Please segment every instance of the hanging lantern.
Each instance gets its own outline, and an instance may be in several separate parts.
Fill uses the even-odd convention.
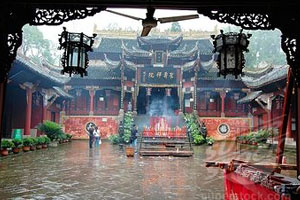
[[[212,39],[214,39],[213,43],[214,45],[214,53],[218,53],[217,62],[219,70],[218,76],[222,75],[226,78],[226,75],[231,74],[235,76],[236,79],[238,75],[242,74],[242,70],[244,66],[245,62],[243,51],[249,52],[247,48],[249,44],[249,40],[248,40],[251,36],[251,34],[243,34],[241,29],[240,33],[233,32],[230,32],[223,34],[223,30],[221,30],[221,34],[217,35],[218,36],[212,35],[211,34]]]
[[[71,74],[80,74],[81,77],[86,76],[87,76],[87,73],[86,68],[87,70],[89,59],[88,61],[88,56],[87,52],[92,51],[92,46],[94,42],[94,38],[96,37],[96,34],[93,34],[93,37],[86,36],[85,34],[81,33],[73,33],[67,32],[65,27],[63,27],[63,31],[60,36],[59,41],[60,45],[59,50],[64,49],[64,51],[63,55],[61,59],[63,69],[61,72],[62,74],[67,73],[71,76]]]

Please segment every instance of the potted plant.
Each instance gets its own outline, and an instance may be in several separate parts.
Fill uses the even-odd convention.
[[[12,141],[6,140],[2,140],[1,145],[1,149],[2,147],[1,151],[1,155],[3,156],[7,156],[8,154],[8,149],[12,148],[14,147],[14,143]]]
[[[21,148],[21,147],[23,143],[22,139],[16,139],[18,138],[12,140],[12,141],[14,144],[14,146],[12,150],[14,154],[15,153],[16,154],[20,152]]]
[[[38,130],[42,132],[47,135],[47,136],[52,142],[58,140],[60,135],[63,134],[64,134],[60,125],[60,124],[50,121],[46,121],[38,125]]]
[[[214,144],[215,140],[214,139],[210,137],[206,137],[206,143],[211,146],[212,145]]]
[[[134,157],[135,148],[133,147],[128,146],[125,148],[126,156],[129,157]]]
[[[71,142],[72,136],[71,134],[66,134],[66,135],[68,142]]]
[[[27,137],[23,139],[23,151],[26,152],[30,151],[30,148],[33,144],[33,139],[31,137]]]
[[[32,138],[32,145],[30,147],[31,152],[32,151],[36,150],[36,147],[38,140],[37,138]]]
[[[44,145],[43,143],[42,148],[47,148],[51,141],[50,138],[49,138],[46,136],[44,136]]]
[[[42,146],[45,142],[45,138],[41,136],[42,137],[37,137],[37,140],[36,149],[42,149]]]

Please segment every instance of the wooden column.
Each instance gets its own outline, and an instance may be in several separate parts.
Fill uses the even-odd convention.
[[[26,109],[25,126],[24,131],[24,135],[30,135],[31,123],[32,107],[32,95],[33,91],[32,87],[28,86],[27,88],[26,86],[26,98],[27,102]]]
[[[152,88],[146,88],[146,108],[149,108],[150,100],[150,99]]]
[[[47,110],[48,106],[47,108],[48,103],[48,99],[46,94],[44,94],[43,97],[43,121],[42,119],[43,122],[47,120],[48,120],[47,117],[47,112],[48,108]]]
[[[284,97],[284,102],[282,118],[282,123],[279,132],[277,149],[276,156],[276,163],[282,164],[282,160],[284,151],[284,147],[285,143],[286,133],[288,121],[288,116],[290,111],[291,103],[291,99],[294,82],[292,79],[291,69],[289,69],[287,80],[285,96]],[[296,124],[298,125],[298,120]],[[298,112],[298,107],[297,110]],[[299,116],[299,111],[298,114]]]
[[[289,127],[287,127],[286,138],[293,138],[292,133],[292,113],[290,110],[288,117],[288,122],[287,126]]]
[[[91,88],[93,89],[89,89],[90,101],[89,114],[92,115],[94,114],[94,103],[95,89]]]
[[[221,99],[221,117],[225,117],[225,102],[226,92],[224,91],[220,91],[220,94],[219,92]]]
[[[197,87],[198,73],[198,69],[200,66],[200,59],[197,59],[197,64],[194,69],[194,83],[193,81],[194,85],[194,92],[193,90],[194,98],[193,96],[194,100],[193,109],[196,114],[197,112]]]
[[[295,100],[296,108],[296,140],[296,157],[297,173],[297,177],[299,177],[300,175],[300,129],[299,131],[300,125],[300,90],[299,85],[296,89],[296,102]]]

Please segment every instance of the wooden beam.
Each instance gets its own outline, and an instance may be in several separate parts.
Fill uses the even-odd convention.
[[[232,164],[234,168],[238,167],[240,165],[245,165],[253,167],[260,169],[266,169],[273,170],[277,169],[286,170],[297,170],[297,166],[295,165],[287,164],[269,163],[260,163],[242,162],[220,162],[210,161],[206,161],[206,167],[219,167],[223,169],[228,169]]]

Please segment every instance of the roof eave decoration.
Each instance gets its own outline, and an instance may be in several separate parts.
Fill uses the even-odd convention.
[[[126,67],[132,70],[136,71],[137,67],[141,67],[144,65],[137,65],[134,63],[124,59],[123,62],[125,66]]]
[[[198,63],[198,60],[194,60],[189,62],[188,62],[183,65],[182,68],[183,71],[187,71],[194,68]]]
[[[108,58],[106,54],[104,54],[104,61],[107,67],[109,67],[111,69],[115,69],[120,67],[121,62],[119,61],[113,61]]]
[[[131,49],[127,48],[122,39],[122,44],[121,49],[123,50],[123,54],[130,56],[139,57],[146,57],[151,58],[152,56],[152,52],[150,52],[140,49]]]
[[[199,50],[198,46],[199,42],[197,41],[195,45],[190,51],[186,52],[186,44],[185,47],[181,50],[179,50],[171,51],[168,56],[171,57],[193,57],[197,54],[198,57],[198,50]]]
[[[211,71],[212,69],[216,69],[215,71],[217,72],[218,71],[217,69],[217,65],[215,61],[216,57],[216,54],[213,54],[212,59],[208,61],[204,62],[205,61],[200,61],[200,64],[201,68],[205,70],[206,71]]]

